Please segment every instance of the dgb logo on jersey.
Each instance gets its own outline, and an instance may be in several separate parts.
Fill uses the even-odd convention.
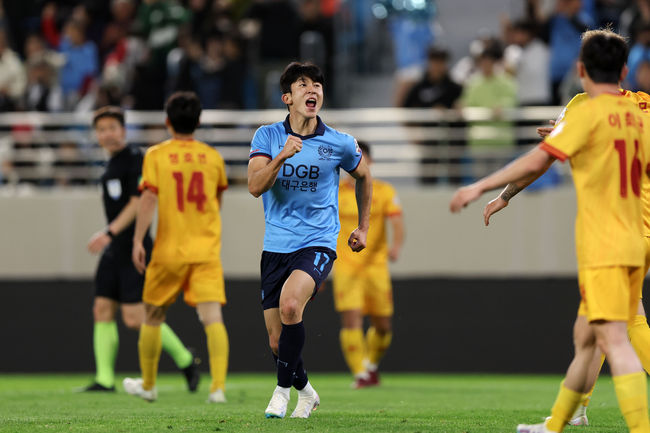
[[[320,156],[319,160],[330,160],[333,154],[333,150],[331,146],[320,145],[318,148],[318,152]]]

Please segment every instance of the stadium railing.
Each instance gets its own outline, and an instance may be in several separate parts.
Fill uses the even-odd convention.
[[[378,108],[326,109],[321,116],[327,124],[371,144],[375,175],[397,183],[423,183],[459,184],[481,176],[502,165],[540,141],[535,127],[546,125],[560,113],[562,107],[526,107],[499,111],[481,108],[468,108],[459,110]],[[96,184],[107,158],[94,137],[90,126],[92,113],[53,113],[16,112],[0,114],[0,185],[27,183],[39,186]],[[287,114],[285,110],[234,111],[204,110],[197,138],[215,146],[226,160],[230,183],[245,184],[250,142],[256,129],[261,125],[283,120]],[[131,144],[145,147],[169,138],[164,123],[164,112],[127,112],[126,118],[128,131],[127,138]],[[559,172],[559,182],[567,178],[566,172]],[[481,140],[495,145],[480,145]]]

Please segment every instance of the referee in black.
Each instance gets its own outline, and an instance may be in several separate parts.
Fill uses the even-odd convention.
[[[132,242],[134,231],[134,224],[139,197],[138,185],[141,175],[143,158],[140,151],[127,145],[124,113],[119,107],[107,106],[95,111],[93,118],[93,127],[99,144],[110,156],[105,172],[101,177],[103,203],[108,225],[92,236],[88,243],[88,252],[101,255],[95,278],[95,294],[93,310],[94,320],[94,351],[96,367],[96,376],[94,382],[83,390],[88,391],[115,391],[114,368],[119,339],[115,318],[118,307],[121,307],[122,317],[125,326],[138,331],[144,320],[145,311],[142,299],[144,276],[138,273],[131,260]],[[193,392],[197,390],[199,381],[197,362],[192,354],[167,325],[162,324],[162,349],[169,354],[186,378],[189,390]],[[153,244],[148,232],[143,242],[149,258]]]

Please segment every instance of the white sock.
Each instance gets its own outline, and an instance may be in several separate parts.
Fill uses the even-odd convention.
[[[300,396],[311,396],[315,391],[309,381],[308,381],[306,385],[302,390],[298,390],[299,397]]]
[[[290,389],[292,388],[288,388],[282,387],[278,385],[274,391],[274,393],[279,393],[285,396],[287,399],[288,401],[290,398]]]
[[[361,379],[365,380],[369,379],[369,373],[366,371],[359,373],[355,375],[354,374],[355,379]]]

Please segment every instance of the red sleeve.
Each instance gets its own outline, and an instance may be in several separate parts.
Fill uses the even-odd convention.
[[[567,155],[558,149],[549,144],[545,142],[542,142],[540,146],[542,150],[546,151],[548,153],[562,162],[564,162],[568,157]]]

